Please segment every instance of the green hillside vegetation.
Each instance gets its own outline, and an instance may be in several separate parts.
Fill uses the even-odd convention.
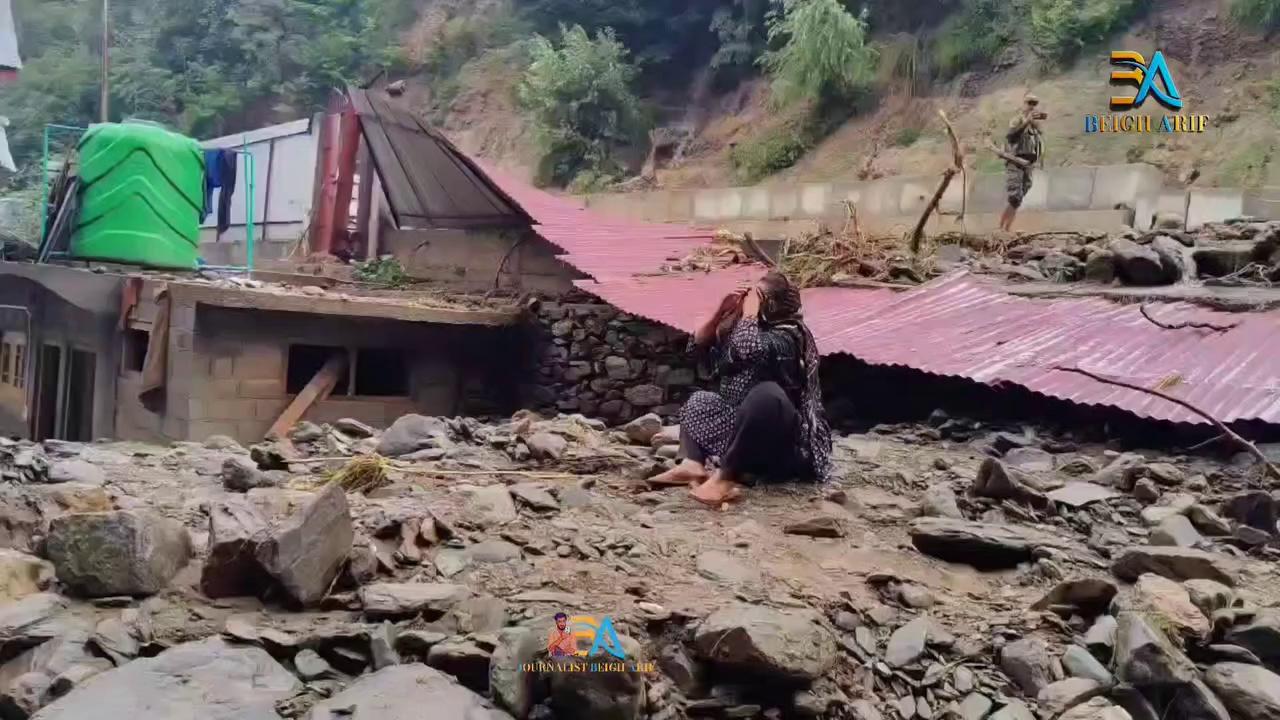
[[[803,0],[490,0],[115,0],[112,4],[112,118],[143,117],[203,138],[308,115],[324,107],[331,91],[351,82],[404,78],[427,92],[413,96],[419,110],[444,121],[475,69],[500,61],[510,72],[509,91],[524,123],[535,130],[538,181],[583,190],[603,187],[633,171],[652,125],[668,119],[703,75],[721,92],[758,77],[770,81],[772,113],[731,151],[739,181],[754,181],[791,166],[850,117],[871,112],[889,92],[919,94],[964,72],[991,68],[1013,47],[1033,53],[1044,74],[1052,74],[1160,6],[1148,0]],[[82,0],[14,0],[25,66],[19,82],[0,91],[0,110],[11,118],[10,141],[16,156],[27,168],[38,155],[44,123],[84,125],[97,120],[100,5]],[[1233,20],[1254,33],[1280,30],[1280,0],[1227,0]],[[911,146],[921,135],[913,128],[892,138],[894,146]],[[30,183],[29,172],[10,183]]]

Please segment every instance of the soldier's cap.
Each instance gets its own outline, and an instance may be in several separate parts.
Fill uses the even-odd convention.
[[[1033,105],[1037,105],[1040,103],[1040,99],[1035,94],[1029,93],[1025,95],[1024,100],[1025,103]]]

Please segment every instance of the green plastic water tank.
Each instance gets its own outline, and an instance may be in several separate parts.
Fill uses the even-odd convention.
[[[197,141],[152,125],[137,123],[92,125],[79,142],[81,188],[79,217],[72,233],[70,252],[74,258],[136,264],[160,268],[194,268],[197,262],[200,222],[204,201],[204,156]]]

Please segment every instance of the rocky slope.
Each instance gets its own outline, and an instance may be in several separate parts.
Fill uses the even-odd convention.
[[[124,443],[0,443],[0,526],[7,548],[0,558],[0,714],[7,718],[528,718],[995,718],[1272,720],[1280,715],[1277,499],[1262,468],[1246,453],[1225,464],[1198,457],[1124,453],[1021,427],[993,427],[936,413],[930,426],[894,426],[836,440],[837,477],[829,485],[754,488],[743,505],[708,512],[680,491],[648,492],[642,480],[672,462],[676,430],[647,415],[615,431],[577,415],[548,420],[525,414],[497,424],[407,416],[382,433],[354,422],[295,427],[290,442],[245,449],[223,438],[164,447]],[[631,665],[616,672],[570,672],[549,662],[544,645],[558,612],[610,617]]]

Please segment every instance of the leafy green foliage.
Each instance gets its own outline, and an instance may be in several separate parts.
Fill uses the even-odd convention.
[[[1016,20],[1016,6],[1007,0],[964,0],[959,10],[947,18],[933,35],[931,53],[933,68],[939,78],[947,79],[994,59],[1014,39]]]
[[[773,80],[773,95],[779,104],[786,105],[804,101],[819,102],[851,96],[868,85],[874,77],[877,52],[867,42],[867,25],[864,18],[854,16],[837,0],[784,0],[784,11],[770,17],[768,33],[771,45],[780,45],[779,49],[768,51],[761,59]]]
[[[632,88],[637,70],[627,59],[628,52],[610,31],[601,31],[593,38],[580,26],[562,28],[559,48],[540,34],[533,39],[530,53],[532,60],[518,90],[519,101],[529,114],[538,134],[543,154],[538,180],[544,183],[566,183],[585,170],[614,174],[613,153],[617,146],[637,138],[645,128],[639,102]]]
[[[396,258],[389,256],[358,262],[354,268],[354,277],[360,281],[392,288],[399,288],[409,284],[410,278],[401,263]]]
[[[1231,0],[1231,14],[1234,19],[1244,25],[1265,31],[1280,29],[1280,0]]]
[[[710,67],[716,72],[718,77],[733,80],[739,79],[754,68],[759,58],[767,48],[768,38],[765,22],[770,0],[731,0],[716,10],[711,19],[710,28],[716,35],[718,46],[710,61]]]
[[[736,145],[731,152],[730,157],[738,181],[749,184],[757,182],[777,172],[791,167],[809,151],[823,133],[825,127],[818,115],[808,108],[802,108],[751,138]]]
[[[323,107],[330,90],[364,78],[390,59],[386,48],[399,46],[394,37],[417,12],[416,0],[116,0],[112,4],[112,119],[139,117],[163,122],[178,130],[203,137],[303,116]],[[82,126],[98,120],[101,4],[79,0],[16,0],[15,13],[26,63],[17,83],[0,89],[0,105],[11,119],[12,146],[19,162],[30,163],[39,156],[42,127],[49,122]]]
[[[1149,6],[1151,0],[1055,0],[1030,0],[1029,15],[1030,48],[1045,62],[1051,64],[1070,60],[1076,56],[1082,48],[1101,42],[1133,20]]]
[[[916,143],[921,137],[923,133],[920,128],[912,127],[906,127],[898,131],[893,138],[893,145],[900,147],[908,147]]]

